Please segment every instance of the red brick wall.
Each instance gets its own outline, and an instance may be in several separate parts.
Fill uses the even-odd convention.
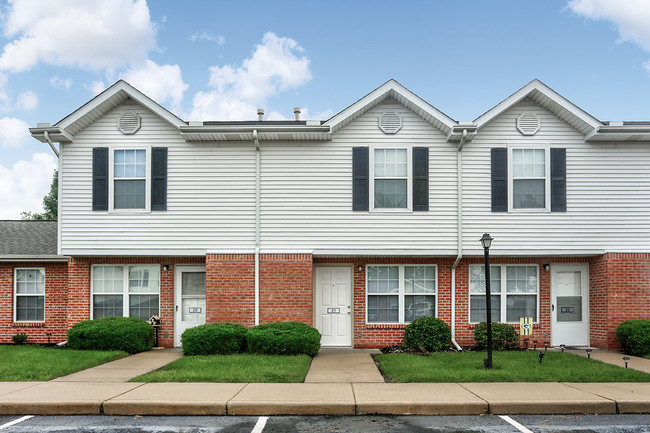
[[[591,320],[591,345],[611,349],[620,349],[616,337],[616,329],[621,322],[631,319],[650,318],[650,254],[616,253],[608,253],[603,256],[592,258],[590,265],[590,282],[591,296],[590,300]]]
[[[255,305],[254,294],[254,254],[207,254],[206,259],[206,297],[207,323],[224,322],[237,323],[249,327],[254,325],[254,309]]]
[[[50,263],[34,262],[19,262],[14,263],[0,263],[0,297],[3,301],[0,305],[0,343],[11,343],[11,337],[20,332],[26,333],[29,343],[48,343],[48,333],[51,344],[67,340],[67,293],[68,283],[67,263],[63,262]],[[13,322],[14,314],[14,268],[30,267],[45,268],[45,300],[44,323],[37,322],[31,323],[17,323]]]
[[[261,254],[260,259],[260,323],[291,321],[300,322],[313,326],[313,291],[312,287],[313,279],[313,271],[312,254]]]

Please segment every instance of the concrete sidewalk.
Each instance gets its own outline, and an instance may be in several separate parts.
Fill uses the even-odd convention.
[[[62,415],[85,414],[137,415],[290,415],[419,414],[433,415],[468,414],[499,414],[650,413],[650,383],[385,383],[371,359],[373,351],[343,350],[324,350],[315,358],[305,383],[286,384],[264,383],[127,383],[128,378],[157,368],[181,356],[181,352],[167,349],[139,354],[47,382],[0,382],[0,415],[39,414]],[[591,358],[620,363],[621,353],[594,351]],[[637,358],[632,360],[639,369],[650,366],[650,359]]]

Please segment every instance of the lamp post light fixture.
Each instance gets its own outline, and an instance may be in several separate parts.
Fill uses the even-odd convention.
[[[486,299],[486,314],[487,336],[487,359],[484,359],[484,366],[488,369],[493,369],[492,356],[492,338],[491,315],[491,301],[490,278],[489,255],[489,249],[493,240],[493,238],[487,233],[485,233],[480,240],[481,243],[484,250],[485,281]]]

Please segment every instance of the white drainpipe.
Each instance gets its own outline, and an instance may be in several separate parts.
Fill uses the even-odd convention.
[[[260,196],[261,180],[261,150],[257,130],[253,130],[253,139],[256,149],[256,175],[255,198],[255,264],[254,288],[255,294],[255,325],[259,325],[260,305],[260,216],[261,200]]]
[[[460,352],[462,349],[457,342],[455,337],[456,325],[456,269],[462,258],[462,180],[462,156],[461,152],[467,135],[467,130],[464,130],[457,149],[457,252],[458,250],[457,257],[452,267],[451,282],[451,325],[452,343]]]

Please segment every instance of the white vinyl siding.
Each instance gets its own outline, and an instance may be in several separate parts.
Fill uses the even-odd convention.
[[[530,255],[580,253],[595,254],[607,251],[650,251],[650,169],[650,148],[647,143],[585,143],[583,136],[549,112],[526,99],[507,111],[480,130],[478,136],[463,148],[463,254],[483,254],[478,239],[486,232],[495,238],[490,255],[497,255],[501,252]],[[533,211],[500,213],[491,211],[490,170],[490,149],[502,147],[521,149],[566,148],[567,212]],[[524,136],[516,130],[516,117],[524,111],[535,113],[541,120],[541,129],[533,136]]]
[[[14,322],[44,322],[45,286],[45,268],[15,268],[14,273]]]

